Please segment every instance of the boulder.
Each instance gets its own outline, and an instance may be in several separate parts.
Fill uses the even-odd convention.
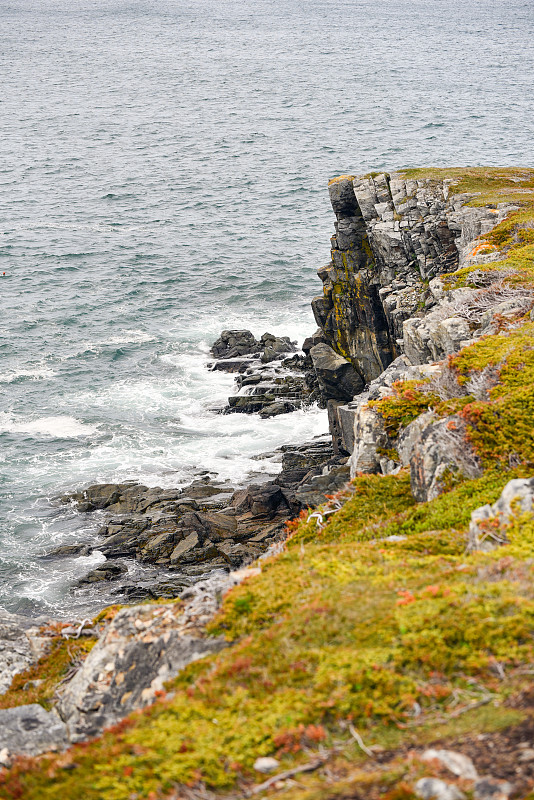
[[[525,479],[515,479],[508,482],[504,488],[498,500],[492,505],[487,504],[472,512],[468,538],[468,550],[473,551],[477,550],[488,551],[508,542],[506,534],[506,529],[512,518],[518,513],[532,514],[534,506],[534,477]]]
[[[211,352],[214,357],[220,359],[230,359],[249,354],[257,353],[262,349],[260,344],[249,330],[224,330],[211,347]]]
[[[507,781],[496,779],[491,776],[485,776],[477,781],[474,787],[473,796],[474,800],[507,800],[514,791],[514,786]]]
[[[428,777],[422,778],[416,782],[414,789],[417,796],[423,800],[466,800],[466,795],[455,786],[437,778]]]
[[[24,620],[1,609],[0,614],[0,695],[8,690],[15,675],[27,669],[31,664],[35,662],[41,653],[37,650],[35,639],[24,627]]]
[[[325,469],[321,474],[311,476],[308,480],[304,480],[295,491],[295,497],[302,507],[315,507],[325,502],[327,494],[332,494],[344,488],[350,477],[350,467],[345,464],[338,464]]]
[[[422,502],[434,499],[442,493],[448,475],[461,474],[473,479],[481,474],[481,469],[477,460],[466,439],[462,421],[457,415],[443,419],[438,418],[432,411],[421,415],[399,435],[397,447],[401,463],[405,466],[410,466],[412,494],[417,501]]]
[[[379,452],[379,448],[387,448],[389,440],[385,429],[383,417],[364,402],[355,408],[354,412],[351,416],[353,424],[353,450],[350,461],[350,471],[351,477],[355,477],[358,473],[376,473],[381,471],[381,461],[383,457]]]
[[[349,400],[364,389],[364,383],[361,377],[356,371],[350,362],[338,354],[328,344],[320,343],[311,348],[310,353],[314,367],[321,389],[327,398],[342,400]]]
[[[318,344],[323,343],[327,344],[328,343],[324,334],[320,327],[315,332],[315,333],[305,339],[302,345],[302,351],[308,356],[312,348]]]
[[[101,565],[88,573],[88,574],[78,581],[78,586],[82,586],[115,579],[127,571],[127,568],[123,565],[119,563],[111,562],[106,561]]]
[[[447,768],[455,775],[466,780],[474,781],[478,779],[478,773],[471,759],[461,753],[454,751],[442,749],[427,749],[421,756],[422,760],[427,761],[436,761],[441,765]]]
[[[6,751],[10,755],[19,755],[35,756],[48,751],[65,749],[68,745],[67,728],[54,709],[48,712],[38,704],[31,704],[0,710],[0,751]]]

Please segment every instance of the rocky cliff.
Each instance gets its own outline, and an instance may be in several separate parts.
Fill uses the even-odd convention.
[[[103,612],[89,627],[86,644],[81,642],[84,626],[23,631],[13,619],[4,623],[17,655],[3,657],[4,674],[18,672],[1,698],[4,732],[0,747],[0,796],[8,798],[169,799],[198,800],[283,793],[290,800],[378,799],[399,800],[531,800],[534,789],[534,704],[531,681],[534,646],[534,170],[421,170],[359,178],[342,176],[329,184],[336,221],[331,263],[320,271],[325,293],[312,304],[320,329],[306,344],[319,388],[327,399],[336,448],[350,456],[352,480],[287,525],[287,541],[245,574],[224,576],[186,591],[177,604],[158,603]],[[91,742],[81,741],[127,715],[126,719]],[[41,659],[31,650],[35,637],[44,641]],[[328,467],[317,479],[328,483]]]

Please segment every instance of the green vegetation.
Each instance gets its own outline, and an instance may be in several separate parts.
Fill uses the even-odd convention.
[[[370,743],[393,748],[406,740],[423,742],[435,736],[437,723],[445,736],[457,731],[447,723],[447,708],[453,697],[467,706],[490,690],[496,703],[482,718],[476,710],[462,715],[462,724],[491,729],[518,717],[501,705],[521,684],[519,668],[534,656],[534,564],[525,558],[525,542],[534,543],[534,521],[525,518],[508,532],[511,545],[489,554],[465,555],[465,529],[471,509],[496,499],[505,482],[516,473],[495,472],[462,484],[428,504],[414,505],[407,474],[356,478],[353,495],[318,535],[314,530],[315,520],[297,522],[285,552],[265,563],[261,575],[230,591],[209,633],[223,635],[234,645],[221,653],[190,666],[172,685],[173,694],[93,743],[76,746],[65,755],[22,761],[1,779],[0,796],[34,798],[99,798],[160,797],[174,785],[201,781],[220,791],[231,789],[237,780],[251,780],[253,760],[262,755],[276,755],[287,766],[307,759],[319,746],[330,747],[334,738],[346,741],[339,758],[347,771],[361,759],[344,730],[350,720]],[[491,666],[498,661],[511,677],[499,682]],[[422,708],[421,725],[409,728],[416,702]],[[400,765],[391,773],[398,784]],[[393,533],[407,538],[385,541]]]

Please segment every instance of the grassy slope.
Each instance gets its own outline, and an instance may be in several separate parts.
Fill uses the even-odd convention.
[[[472,509],[494,500],[511,477],[533,475],[534,449],[531,424],[534,399],[533,324],[519,321],[513,333],[487,337],[452,359],[460,378],[491,363],[502,364],[501,380],[486,403],[469,401],[462,408],[471,440],[488,466],[482,478],[457,484],[450,491],[428,504],[414,504],[407,475],[358,477],[344,507],[318,533],[315,521],[295,521],[285,552],[265,564],[261,575],[230,591],[210,632],[223,633],[234,646],[187,669],[174,683],[171,693],[146,712],[134,716],[95,742],[74,747],[66,754],[23,760],[0,778],[0,797],[120,800],[164,796],[176,785],[202,782],[221,795],[258,780],[251,767],[258,756],[275,754],[286,768],[311,760],[317,752],[330,753],[330,772],[340,778],[334,788],[325,789],[327,777],[321,770],[299,778],[299,785],[287,790],[285,796],[302,799],[373,794],[374,788],[388,789],[390,798],[410,798],[409,786],[401,781],[425,771],[404,756],[383,767],[366,768],[364,757],[347,730],[352,722],[368,744],[394,749],[474,730],[494,730],[518,720],[522,715],[509,701],[529,683],[523,669],[532,660],[534,645],[533,519],[521,518],[508,533],[512,544],[488,554],[465,555],[465,534]],[[455,191],[481,192],[472,202],[504,202],[511,194],[523,209],[485,238],[503,251],[502,265],[514,264],[523,282],[532,279],[531,221],[534,217],[534,171],[530,170],[453,170],[453,177],[464,175]],[[403,420],[418,412],[419,395],[412,388],[400,393]],[[451,170],[436,170],[424,175],[441,178]],[[410,177],[422,177],[422,171],[410,171]],[[385,541],[392,534],[405,539]],[[468,284],[468,273],[459,277]]]

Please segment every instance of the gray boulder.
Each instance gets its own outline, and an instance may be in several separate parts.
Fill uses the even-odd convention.
[[[466,780],[474,781],[478,779],[478,773],[471,759],[463,754],[458,752],[444,749],[427,749],[421,756],[422,760],[427,761],[437,761],[441,765],[447,768],[455,775]]]
[[[215,592],[204,596],[202,586],[192,589],[192,599],[185,609],[175,604],[155,606],[136,606],[122,609],[108,626],[75,676],[64,688],[58,704],[58,710],[67,727],[71,741],[79,741],[95,736],[136,709],[151,704],[167,682],[188,664],[210,653],[220,650],[224,645],[224,640],[204,637],[202,626],[216,609],[219,601]],[[233,583],[226,575],[218,581],[227,588]]]
[[[412,494],[417,501],[424,502],[434,499],[441,494],[448,474],[461,474],[471,478],[478,476],[481,472],[479,464],[466,439],[462,421],[456,416],[440,419],[431,411],[421,415],[402,432],[398,441],[398,452],[403,466],[410,466]]]
[[[342,400],[350,400],[364,389],[364,382],[351,363],[338,354],[328,344],[320,343],[311,348],[310,353],[315,371],[321,388],[327,398]]]
[[[48,751],[65,749],[68,745],[67,728],[55,711],[47,711],[38,704],[31,704],[8,709],[0,710],[0,751],[6,751],[10,756],[21,754],[31,756],[35,756]]]
[[[0,614],[0,694],[6,692],[9,688],[15,675],[28,669],[46,650],[49,639],[39,634],[38,628],[28,626],[28,620],[1,609]]]
[[[414,789],[417,796],[423,800],[465,800],[466,796],[455,785],[446,783],[445,781],[436,778],[429,777],[422,778],[416,782]]]

